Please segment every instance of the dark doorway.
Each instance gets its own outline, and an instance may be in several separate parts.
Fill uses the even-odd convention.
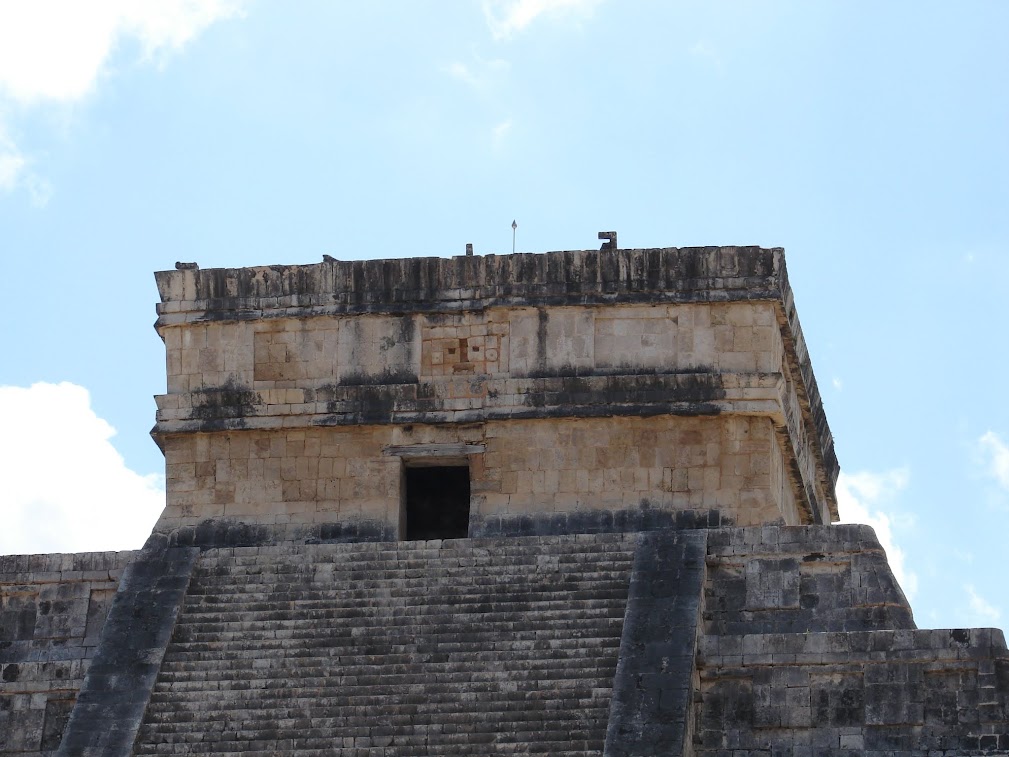
[[[425,466],[421,467],[406,467],[405,472],[406,493],[405,510],[405,528],[407,540],[465,538],[468,534],[470,495],[469,467],[465,466]]]

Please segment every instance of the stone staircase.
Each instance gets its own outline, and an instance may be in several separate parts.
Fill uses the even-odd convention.
[[[633,535],[601,534],[519,538],[256,547],[210,550],[197,563],[171,643],[168,648],[134,749],[135,754],[266,754],[404,757],[415,755],[551,754],[560,757],[602,754],[635,543]]]

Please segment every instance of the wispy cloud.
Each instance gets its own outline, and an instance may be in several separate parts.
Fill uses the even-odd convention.
[[[19,108],[49,104],[67,104],[81,100],[95,90],[106,71],[107,61],[118,44],[125,39],[135,39],[139,44],[145,61],[161,65],[214,22],[241,15],[243,0],[159,0],[155,2],[139,2],[135,0],[97,0],[93,2],[77,2],[73,0],[33,0],[29,2],[0,2],[0,103]],[[0,120],[0,191],[9,192],[19,187],[26,188],[36,206],[44,205],[53,191],[48,182],[30,169],[31,158],[23,153],[5,131]]]
[[[160,474],[142,475],[128,468],[111,441],[116,431],[92,410],[87,389],[67,382],[58,384],[38,383],[30,387],[0,386],[0,520],[0,554],[65,551],[137,549],[143,545],[164,505],[164,479]]]
[[[688,52],[694,57],[705,61],[717,68],[721,68],[723,62],[721,57],[717,50],[712,44],[705,40],[699,40],[689,48]]]
[[[510,118],[493,127],[492,132],[492,142],[494,150],[498,150],[502,149],[504,142],[512,127],[512,121]]]
[[[970,584],[964,584],[964,590],[968,597],[970,611],[982,622],[989,621],[994,622],[998,621],[1001,616],[1001,612],[977,592],[974,586]]]
[[[843,382],[841,378],[835,376],[832,379],[832,384],[833,388],[837,391],[843,391]]]
[[[582,17],[589,17],[602,0],[483,0],[483,12],[494,39],[505,39],[526,28],[540,16],[551,16],[559,18]]]
[[[18,185],[27,166],[27,161],[15,144],[0,129],[0,191],[11,191]]]
[[[1009,445],[999,435],[992,431],[988,431],[979,438],[977,444],[986,475],[994,479],[1000,488],[1009,494]]]
[[[468,85],[478,91],[483,92],[487,91],[510,67],[508,61],[501,59],[484,59],[476,54],[472,63],[465,63],[458,60],[443,67],[443,71],[453,78]]]
[[[909,600],[918,592],[918,576],[905,566],[905,552],[897,545],[894,535],[895,527],[909,527],[914,521],[908,516],[887,512],[886,508],[891,507],[899,493],[907,487],[910,477],[909,472],[905,467],[879,473],[861,472],[852,474],[840,473],[836,488],[841,522],[866,524],[872,526],[887,554],[890,566]]]
[[[12,140],[4,134],[0,123],[0,193],[9,193],[20,187],[27,189],[32,205],[38,208],[44,207],[49,201],[53,193],[53,189],[49,181],[37,174],[31,167],[31,161],[26,157]]]

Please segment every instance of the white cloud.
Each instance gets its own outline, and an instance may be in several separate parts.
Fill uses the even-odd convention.
[[[112,50],[121,39],[132,37],[139,41],[147,59],[178,50],[215,21],[240,15],[242,5],[236,0],[94,0],[87,2],[72,0],[33,0],[29,2],[0,2],[0,89],[21,103],[78,100],[92,91]]]
[[[964,584],[964,589],[968,596],[970,610],[983,622],[988,621],[994,622],[998,621],[1001,615],[1000,611],[994,606],[982,597],[971,584]]]
[[[866,524],[872,526],[887,554],[890,567],[909,600],[917,593],[918,576],[905,567],[905,555],[894,539],[894,526],[905,527],[912,523],[909,517],[885,512],[883,508],[890,503],[909,483],[909,471],[905,468],[899,468],[881,473],[861,472],[850,474],[842,472],[838,479],[836,489],[841,522]]]
[[[574,15],[589,16],[603,0],[483,0],[483,11],[492,34],[497,39],[506,39],[514,33],[524,29],[540,16],[552,16],[557,17]]]
[[[139,43],[145,60],[163,64],[167,56],[182,49],[188,42],[216,21],[241,15],[243,0],[89,0],[33,0],[22,2],[0,0],[0,105],[4,99],[22,107],[43,104],[75,102],[92,93],[105,71],[107,61],[119,42],[132,38]],[[0,116],[0,192],[10,192],[20,186],[28,191],[33,205],[40,207],[47,203],[52,193],[50,183],[29,168],[31,161],[4,131],[4,122]]]
[[[508,119],[493,127],[492,132],[493,146],[495,150],[500,150],[506,138],[512,127],[512,119]]]
[[[110,441],[116,430],[91,410],[89,392],[83,387],[65,382],[59,384],[37,383],[28,388],[0,385],[0,520],[0,554],[137,549],[143,545],[164,505],[164,479],[160,474],[141,475],[128,468]]]
[[[838,377],[832,377],[832,385],[836,391],[843,391],[843,381]]]
[[[988,431],[980,437],[977,444],[981,455],[986,474],[994,478],[1001,488],[1009,492],[1009,445],[999,435],[992,431]]]

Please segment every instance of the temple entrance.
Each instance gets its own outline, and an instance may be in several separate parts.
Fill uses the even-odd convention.
[[[470,502],[470,484],[469,467],[465,465],[449,466],[411,466],[405,468],[405,539],[410,540],[464,538],[468,536],[468,529]]]

